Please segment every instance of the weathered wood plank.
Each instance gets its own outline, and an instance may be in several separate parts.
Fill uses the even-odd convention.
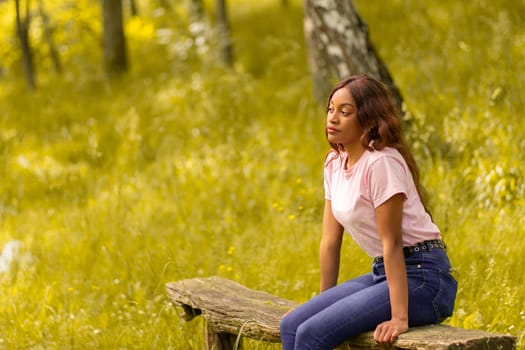
[[[197,278],[168,283],[167,288],[170,299],[177,304],[186,306],[184,312],[189,319],[195,314],[202,312],[210,327],[218,333],[226,333],[237,334],[241,332],[243,336],[273,342],[280,342],[279,322],[284,313],[299,303],[286,300],[265,292],[250,289],[232,281],[217,277]]]
[[[438,350],[445,349],[452,350],[467,349],[471,350],[500,349],[515,349],[516,338],[508,335],[497,334],[476,330],[470,330],[444,325],[430,325],[426,326],[412,328],[406,333],[400,335],[394,345],[394,349],[407,349],[414,350],[421,349]],[[348,341],[342,346],[338,348],[342,350],[360,348],[375,349],[381,349],[373,338],[373,332],[366,332]]]
[[[225,333],[218,333],[207,325],[205,329],[205,348],[212,350],[243,350],[243,345],[240,337],[233,334]]]
[[[221,350],[234,349],[235,344],[242,345],[237,335],[272,342],[280,342],[279,322],[285,312],[299,303],[287,300],[265,292],[250,289],[230,280],[218,277],[188,279],[166,284],[170,300],[182,309],[184,319],[188,320],[200,314],[206,319],[207,325],[206,341],[209,350],[214,347]],[[478,350],[499,350],[516,349],[516,337],[508,335],[491,333],[477,330],[469,330],[443,325],[430,325],[422,327],[411,328],[408,332],[399,336],[397,341],[393,345],[393,349],[417,350],[421,349],[440,350],[457,350],[461,349]],[[373,332],[366,332],[344,343],[337,349],[358,349],[362,348],[379,349],[373,338]]]

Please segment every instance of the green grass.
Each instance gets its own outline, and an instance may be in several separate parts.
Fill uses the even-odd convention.
[[[300,301],[308,300],[319,288],[317,255],[323,202],[322,165],[327,146],[323,133],[324,109],[313,102],[302,36],[302,9],[299,0],[285,11],[277,1],[245,2],[232,0],[230,9],[237,61],[232,71],[217,66],[212,40],[200,51],[190,45],[184,8],[177,4],[171,13],[153,17],[154,3],[142,2],[143,17],[129,21],[131,72],[119,81],[107,82],[100,68],[98,11],[87,1],[75,2],[83,11],[66,30],[56,30],[57,40],[67,44],[63,52],[66,73],[59,78],[52,73],[43,43],[37,47],[38,91],[26,91],[13,41],[11,4],[0,4],[4,64],[0,101],[0,249],[14,239],[23,244],[9,272],[0,273],[0,348],[60,349],[109,348],[202,349],[201,321],[184,322],[166,299],[165,283],[184,278],[215,275],[231,278],[246,285]],[[402,91],[411,113],[412,125],[407,134],[420,165],[431,200],[435,220],[442,229],[460,284],[455,315],[447,321],[451,325],[515,334],[522,349],[525,341],[524,274],[524,155],[523,101],[525,32],[520,23],[525,11],[521,3],[508,1],[449,2],[444,4],[414,1],[355,2],[369,26],[371,37]],[[341,278],[347,278],[368,271],[371,260],[346,238]],[[53,19],[62,23],[78,14],[74,8],[56,6]],[[157,44],[157,28],[172,28],[167,44]],[[248,349],[276,348],[280,346],[248,341]]]

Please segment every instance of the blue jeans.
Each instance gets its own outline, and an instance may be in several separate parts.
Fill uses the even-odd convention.
[[[283,350],[333,349],[346,340],[366,331],[374,330],[377,325],[392,318],[387,281],[383,263],[373,263],[372,272],[338,285],[318,295],[300,306],[281,320],[280,327]],[[457,283],[450,273],[452,268],[444,250],[414,252],[405,258],[408,281],[409,299],[409,327],[438,323],[452,315],[457,289]]]

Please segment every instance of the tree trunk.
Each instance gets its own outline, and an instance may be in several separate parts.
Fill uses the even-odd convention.
[[[305,38],[309,52],[309,59],[314,87],[314,94],[316,99],[322,101],[326,99],[335,80],[339,80],[350,75],[367,73],[382,81],[390,87],[396,106],[401,113],[403,100],[400,91],[395,85],[388,70],[376,52],[369,39],[367,26],[359,16],[352,0],[341,1],[335,0],[305,0]]]
[[[229,67],[233,66],[233,45],[230,33],[226,2],[226,0],[216,0],[216,9],[217,29],[219,45],[221,59],[224,64]]]
[[[131,16],[138,16],[138,8],[135,0],[129,0],[130,12]]]
[[[189,5],[190,21],[193,22],[203,22],[204,20],[204,7],[203,0],[190,0]]]
[[[19,40],[22,54],[23,66],[25,76],[28,84],[31,89],[35,89],[36,87],[35,76],[34,71],[33,56],[29,40],[29,29],[30,21],[29,6],[29,2],[26,2],[26,9],[25,18],[22,19],[20,8],[20,0],[15,0],[16,14],[16,31],[18,39]]]
[[[103,37],[104,59],[104,63],[106,71],[109,75],[119,74],[125,72],[128,66],[126,48],[126,41],[123,28],[122,0],[102,0],[103,24]]]
[[[43,0],[39,0],[39,13],[42,20],[44,32],[45,39],[49,49],[50,58],[51,58],[55,72],[60,74],[62,71],[62,66],[58,52],[52,34],[53,29],[51,27],[49,22],[49,18],[47,14],[44,9]]]

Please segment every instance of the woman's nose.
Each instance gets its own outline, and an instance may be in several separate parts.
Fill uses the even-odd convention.
[[[333,112],[328,112],[327,116],[327,120],[332,123],[336,123],[337,121],[337,114]]]

